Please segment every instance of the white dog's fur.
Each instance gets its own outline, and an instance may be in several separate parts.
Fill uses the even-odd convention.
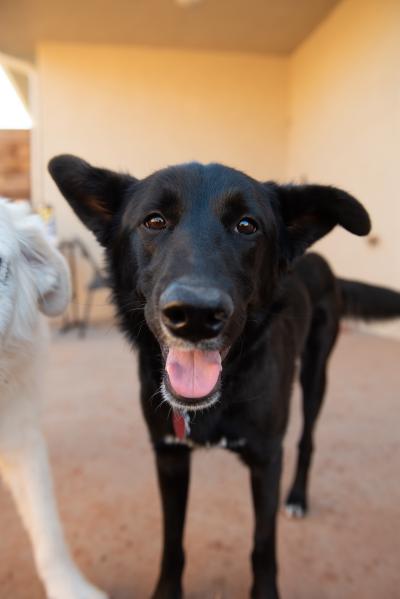
[[[50,316],[60,314],[68,304],[70,292],[68,270],[62,256],[47,241],[39,218],[31,213],[27,204],[13,204],[0,199],[0,473],[12,494],[31,540],[38,573],[44,585],[48,599],[105,599],[105,595],[87,582],[74,563],[64,539],[53,492],[46,446],[39,427],[36,399],[39,391],[38,371],[43,371],[43,351],[46,347],[47,335],[46,323],[40,312]]]

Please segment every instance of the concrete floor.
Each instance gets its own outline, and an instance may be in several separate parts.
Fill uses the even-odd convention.
[[[280,581],[283,599],[394,599],[400,597],[400,436],[399,428],[400,342],[358,333],[344,333],[331,362],[329,396],[318,431],[318,446],[312,480],[312,510],[305,521],[289,521],[281,514],[279,521]],[[135,358],[116,330],[91,330],[86,341],[78,340],[73,332],[53,340],[48,366],[42,370],[47,378],[44,406],[44,426],[50,448],[60,507],[70,543],[77,561],[92,580],[108,591],[113,599],[148,598],[157,574],[160,546],[160,513],[152,455],[139,408]],[[186,536],[187,558],[185,585],[187,599],[243,599],[247,597],[250,580],[249,560],[252,520],[247,472],[234,456],[219,450],[197,452],[195,456]],[[35,574],[28,542],[6,490],[0,487],[0,599],[40,599],[44,593]],[[289,433],[287,437],[283,491],[287,490],[293,467],[298,426],[299,399],[296,391]]]

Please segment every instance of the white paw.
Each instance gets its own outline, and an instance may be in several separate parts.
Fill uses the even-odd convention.
[[[86,581],[80,573],[76,572],[65,572],[50,577],[45,581],[46,593],[48,599],[108,599],[107,595]]]
[[[305,517],[305,512],[303,508],[300,505],[296,504],[286,504],[284,510],[288,518],[293,519],[301,519]]]

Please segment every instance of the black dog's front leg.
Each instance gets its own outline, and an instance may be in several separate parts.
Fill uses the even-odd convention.
[[[253,580],[251,599],[278,599],[279,595],[277,587],[276,536],[276,518],[279,502],[279,489],[282,461],[282,452],[281,448],[263,464],[250,464],[252,493],[255,517],[254,545],[252,554]]]
[[[151,599],[180,599],[182,595],[182,576],[184,565],[183,534],[188,493],[190,469],[190,450],[185,447],[170,445],[156,451],[156,458],[159,486],[161,495],[163,514],[163,549],[161,570],[156,588]]]

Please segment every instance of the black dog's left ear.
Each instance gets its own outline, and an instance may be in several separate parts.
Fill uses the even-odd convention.
[[[133,177],[108,170],[92,166],[84,160],[72,155],[60,155],[53,158],[49,163],[48,168],[51,175],[60,190],[84,225],[94,232],[98,240],[102,245],[106,245],[108,237],[109,226],[113,216],[119,209],[127,191],[137,181]]]
[[[268,187],[273,190],[278,201],[277,206],[284,225],[289,243],[289,260],[301,255],[309,246],[328,233],[337,225],[356,235],[365,236],[370,232],[371,225],[369,215],[362,205],[352,196],[344,191],[335,187],[318,185],[288,185],[282,186],[272,183],[266,183]]]

